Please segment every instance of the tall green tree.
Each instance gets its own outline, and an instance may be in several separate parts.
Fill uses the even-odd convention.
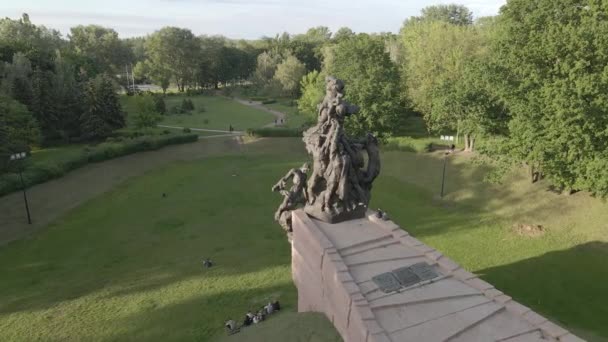
[[[382,137],[390,135],[397,130],[400,121],[406,114],[404,107],[400,100],[400,81],[397,67],[391,60],[389,55],[385,50],[383,42],[366,34],[359,34],[354,38],[343,41],[336,45],[333,51],[333,62],[324,73],[335,76],[345,81],[346,87],[346,100],[361,107],[360,113],[348,118],[346,123],[354,134],[362,134],[366,132],[371,132]]]
[[[285,94],[294,97],[298,95],[300,84],[301,81],[306,72],[306,66],[294,56],[289,56],[277,65],[276,71],[273,77],[280,83]]]
[[[442,4],[440,5],[434,5],[423,8],[421,12],[421,16],[415,17],[411,17],[408,21],[418,22],[425,21],[439,21],[461,26],[471,25],[473,22],[473,13],[465,5],[451,4]]]
[[[89,81],[86,85],[84,94],[85,98],[85,107],[84,111],[80,117],[80,130],[83,138],[88,140],[99,139],[107,137],[115,130],[125,126],[125,114],[122,110],[116,90],[116,88],[111,78],[102,74]]]
[[[316,119],[318,109],[317,107],[323,98],[325,85],[324,80],[324,75],[318,71],[314,70],[304,76],[300,82],[301,92],[301,96],[297,102],[299,111],[313,119]]]
[[[27,109],[26,106],[4,95],[0,95],[0,170],[6,169],[10,154],[30,150],[30,146],[38,141],[39,133],[36,121],[32,115]]]
[[[180,91],[184,91],[186,86],[194,82],[194,77],[198,65],[197,60],[200,55],[200,45],[198,39],[194,36],[190,30],[174,27],[165,27],[150,36],[146,41],[145,45],[148,57],[147,67],[151,75],[155,75],[154,78],[165,82],[167,75],[170,75]]]
[[[573,190],[586,190],[603,195],[608,194],[608,95],[608,77],[606,66],[608,62],[608,25],[608,3],[601,1],[586,1],[570,0],[560,1],[542,0],[536,1],[512,0],[502,7],[498,22],[499,28],[492,48],[497,61],[493,64],[496,71],[496,87],[505,101],[510,112],[509,130],[505,144],[509,146],[508,153],[514,164],[524,162],[544,173],[552,184],[568,193]]]
[[[103,27],[96,25],[80,25],[70,29],[70,33],[68,36],[72,48],[75,54],[87,61],[86,66],[87,72],[92,76],[105,72],[109,75],[113,75],[120,72],[124,71],[125,64],[130,63],[133,59],[133,53],[127,45],[119,39],[118,33],[112,29]]]

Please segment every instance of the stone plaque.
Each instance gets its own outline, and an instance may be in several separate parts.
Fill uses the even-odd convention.
[[[387,293],[391,292],[396,291],[402,287],[400,283],[393,273],[388,272],[373,277],[372,280],[383,292]]]
[[[415,273],[414,273],[410,267],[404,267],[392,271],[392,272],[396,277],[398,280],[402,285],[402,286],[407,287],[411,286],[421,281],[420,277]]]
[[[439,276],[435,271],[432,266],[429,265],[425,262],[421,262],[423,263],[418,263],[413,265],[409,267],[413,273],[415,273],[420,279],[420,281],[423,281],[433,279]]]

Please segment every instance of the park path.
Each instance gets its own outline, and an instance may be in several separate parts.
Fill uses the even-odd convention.
[[[111,189],[130,178],[141,175],[149,171],[169,164],[174,162],[195,160],[211,156],[224,154],[232,152],[237,153],[241,151],[241,135],[230,138],[201,140],[188,144],[168,146],[156,151],[141,152],[102,162],[90,164],[72,171],[60,178],[30,187],[27,191],[33,224],[27,225],[22,192],[16,192],[0,197],[0,246],[12,241],[29,235],[33,232],[41,229],[83,203]]]
[[[221,135],[203,136],[202,138],[220,137],[234,135],[240,135],[245,133],[241,131],[234,131],[218,130],[208,129],[196,128],[188,127],[191,131],[207,132],[214,133],[225,133],[225,135]],[[162,128],[177,129],[182,130],[186,128],[186,127],[174,126],[162,125],[158,125],[156,126]]]
[[[286,122],[287,118],[287,116],[285,113],[266,107],[259,102],[247,100],[234,97],[236,98],[231,98],[235,101],[243,105],[244,105],[258,109],[272,114],[276,117],[277,121],[281,121]],[[277,123],[273,122],[263,126],[266,127],[275,127]]]

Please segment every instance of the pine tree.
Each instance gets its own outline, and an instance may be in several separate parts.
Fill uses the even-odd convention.
[[[98,75],[97,77],[89,81],[86,86],[85,93],[86,102],[84,111],[80,117],[80,129],[83,138],[88,140],[106,138],[115,130],[124,127],[125,123],[125,115],[120,105],[112,80],[108,77],[104,75]]]

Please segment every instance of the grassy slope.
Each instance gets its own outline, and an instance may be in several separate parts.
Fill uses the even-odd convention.
[[[544,184],[530,185],[524,173],[515,173],[501,186],[492,186],[482,181],[484,170],[471,164],[468,156],[458,156],[449,163],[446,180],[446,199],[438,201],[442,163],[441,154],[416,154],[397,152],[383,154],[383,172],[374,190],[373,207],[381,207],[389,212],[393,218],[412,234],[456,260],[466,268],[477,273],[500,289],[516,299],[592,340],[603,340],[608,337],[608,327],[605,320],[608,315],[608,293],[604,290],[608,279],[608,268],[604,265],[608,258],[608,204],[582,193],[567,197],[549,192]],[[520,237],[512,232],[512,225],[519,224],[541,224],[549,231],[541,238]]]
[[[281,198],[269,192],[269,186],[291,166],[299,164],[304,157],[299,139],[282,139],[280,144],[275,140],[267,140],[244,147],[245,154],[211,158],[164,168],[128,182],[77,209],[32,240],[14,243],[0,250],[0,328],[10,339],[29,340],[39,337],[43,339],[140,340],[204,340],[220,332],[222,320],[228,317],[238,318],[270,297],[279,296],[289,311],[295,307],[295,290],[290,280],[289,249],[278,226],[272,222],[272,213]],[[404,228],[428,244],[440,250],[518,300],[592,340],[601,341],[608,337],[608,297],[604,284],[608,283],[607,205],[582,193],[567,197],[548,192],[542,184],[530,186],[523,175],[515,174],[502,186],[490,186],[482,181],[484,170],[471,164],[467,156],[458,156],[450,161],[447,171],[446,200],[437,200],[442,162],[439,154],[383,153],[383,171],[374,188],[372,207],[382,207]],[[511,232],[511,226],[518,223],[543,224],[549,232],[542,238],[519,237]],[[219,265],[210,271],[201,271],[199,260],[210,255]],[[168,192],[169,198],[161,199],[161,192]]]
[[[266,149],[276,150],[276,146],[257,146],[253,143],[248,154],[212,158],[190,163],[178,163],[127,182],[113,190],[85,204],[30,240],[18,241],[0,249],[0,271],[3,279],[0,283],[0,329],[5,339],[22,341],[39,340],[204,340],[221,331],[223,320],[229,317],[239,318],[248,310],[260,306],[271,298],[279,298],[287,311],[294,310],[296,292],[290,276],[290,249],[281,230],[271,218],[279,197],[270,193],[269,187],[286,169],[299,163],[301,158],[289,156],[284,148],[281,154],[263,154]],[[212,257],[218,265],[210,270],[202,270],[200,260],[204,257]]]
[[[200,95],[191,97],[195,107],[192,115],[185,114],[165,116],[161,124],[184,127],[211,129],[227,130],[231,124],[235,129],[243,131],[249,128],[257,128],[268,124],[274,121],[274,116],[269,113],[242,105],[231,100],[220,96],[204,96]],[[168,109],[174,106],[179,106],[184,96],[172,96],[166,98],[166,104]],[[201,113],[198,110],[204,106],[205,111]],[[208,120],[207,124],[204,120]]]

